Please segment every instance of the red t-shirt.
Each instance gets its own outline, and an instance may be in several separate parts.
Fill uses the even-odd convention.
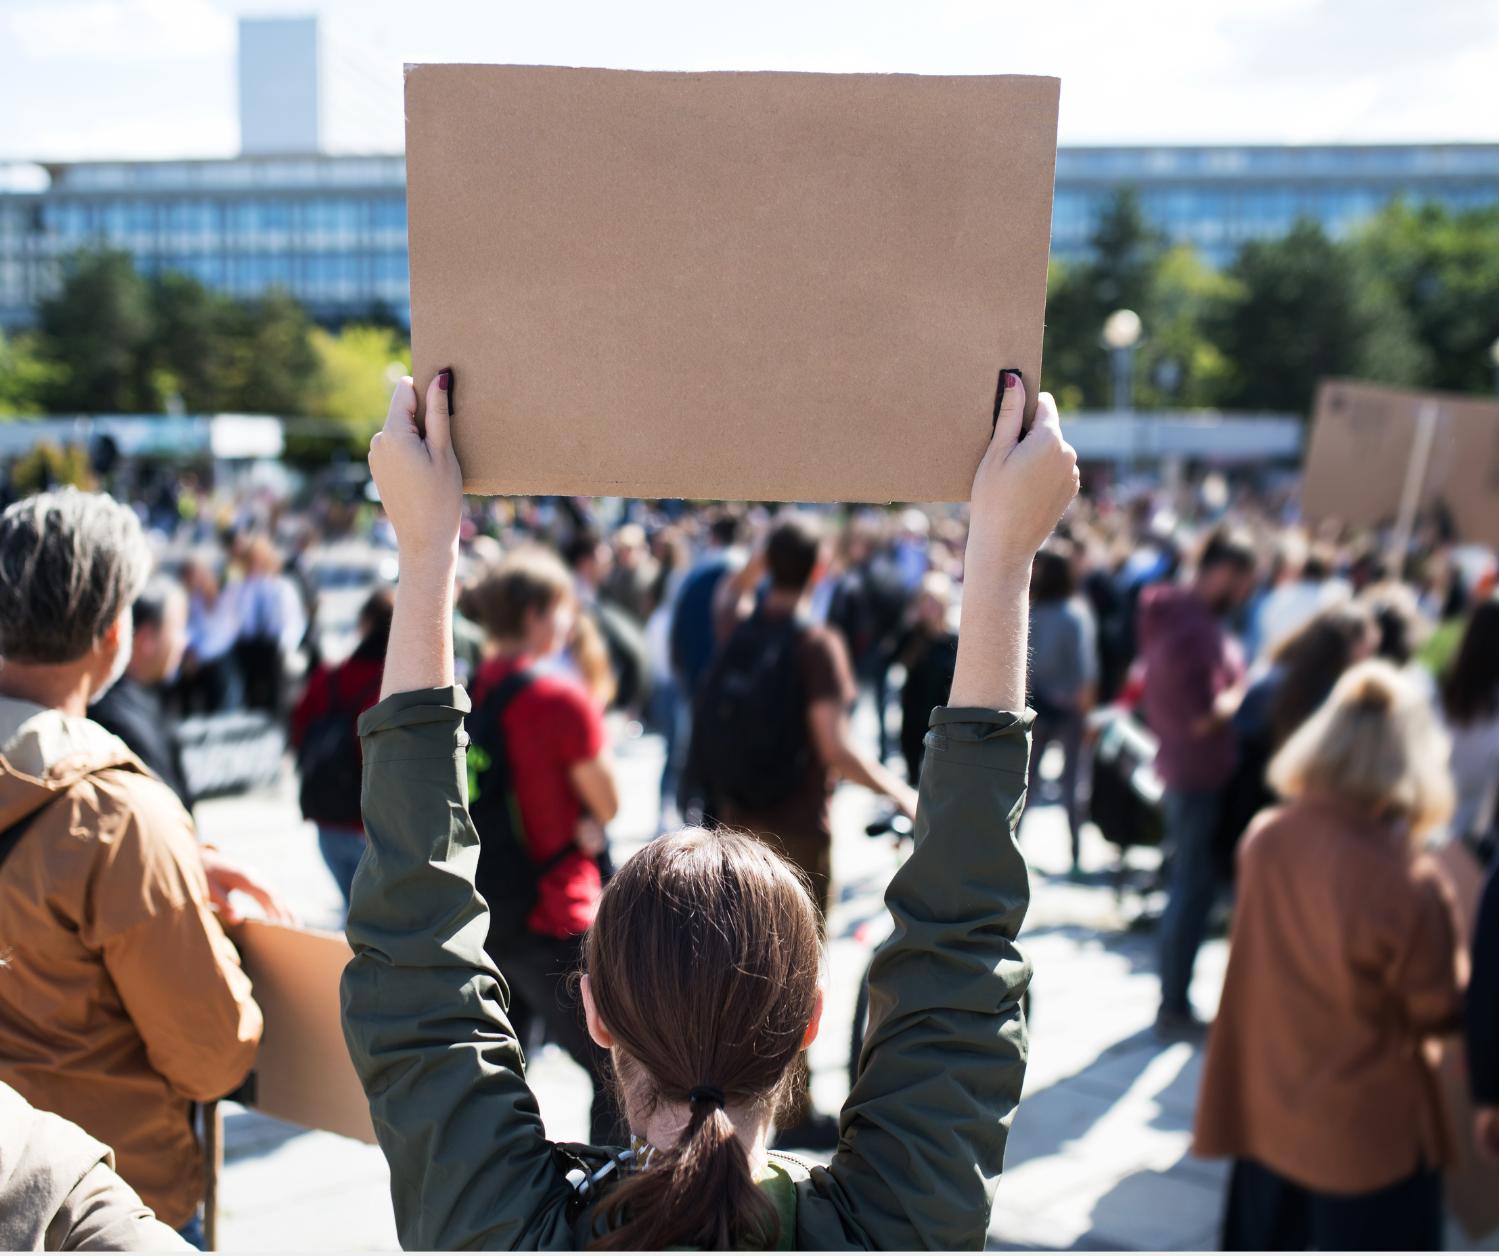
[[[602,713],[579,683],[564,674],[544,670],[510,702],[502,718],[514,785],[528,848],[534,862],[543,862],[572,843],[583,807],[569,777],[572,766],[599,757],[606,745],[606,732]],[[537,905],[526,923],[530,932],[564,939],[584,932],[593,921],[602,885],[596,861],[578,852],[563,860],[541,880]],[[473,708],[479,711],[487,694],[508,675],[533,661],[499,656],[482,664],[473,687]],[[485,730],[472,723],[468,733],[479,746],[485,745]]]

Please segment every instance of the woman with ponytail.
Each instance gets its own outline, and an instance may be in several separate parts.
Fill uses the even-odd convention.
[[[355,880],[348,930],[355,955],[343,979],[344,1031],[388,1162],[399,1237],[407,1248],[981,1249],[1024,1072],[1025,1038],[1020,1003],[1030,971],[1014,944],[1028,901],[1025,865],[1013,840],[1026,782],[1029,718],[1024,709],[1029,562],[1077,490],[1076,462],[1046,394],[1022,440],[1023,384],[1009,371],[992,441],[974,480],[963,625],[951,702],[932,714],[913,852],[886,892],[896,929],[871,970],[871,1023],[831,1164],[813,1169],[766,1149],[797,1056],[816,1035],[822,1004],[817,916],[806,886],[779,856],[747,835],[691,829],[655,840],[625,864],[605,888],[586,942],[579,989],[590,1034],[608,1052],[632,1139],[625,1148],[560,1144],[547,1140],[508,1016],[505,980],[484,953],[489,911],[472,886],[479,849],[464,799],[467,698],[453,684],[450,613],[461,509],[461,476],[448,434],[448,371],[428,387],[423,425],[411,380],[401,381],[369,463],[398,536],[402,569],[380,704],[362,717],[367,855]]]

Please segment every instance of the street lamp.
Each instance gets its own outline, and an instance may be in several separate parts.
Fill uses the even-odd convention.
[[[1127,414],[1133,410],[1132,390],[1134,353],[1142,335],[1142,323],[1137,313],[1129,309],[1119,309],[1110,314],[1103,325],[1102,337],[1103,345],[1110,350],[1113,380],[1113,407],[1118,413]]]
[[[1499,393],[1499,339],[1496,339],[1490,349],[1490,356],[1495,372],[1495,379],[1496,393]]]
[[[1134,353],[1142,335],[1142,323],[1137,313],[1130,309],[1125,308],[1114,311],[1107,317],[1103,326],[1101,340],[1110,353],[1113,385],[1113,409],[1116,415],[1129,418],[1131,461],[1135,470],[1139,470],[1141,463],[1141,433],[1133,413],[1133,396]]]

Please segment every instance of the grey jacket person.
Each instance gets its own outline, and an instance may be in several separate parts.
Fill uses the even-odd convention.
[[[0,1082],[0,1251],[154,1251],[191,1250],[177,1233],[159,1221],[115,1171],[113,1152],[74,1124],[58,1116],[32,1108],[17,1092]]]

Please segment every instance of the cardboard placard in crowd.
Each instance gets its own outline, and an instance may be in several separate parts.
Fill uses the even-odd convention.
[[[1319,384],[1303,479],[1302,511],[1308,521],[1334,520],[1361,528],[1395,523],[1408,485],[1413,476],[1416,506],[1423,518],[1438,510],[1449,514],[1460,540],[1499,547],[1499,403],[1467,395],[1409,390],[1334,378]]]
[[[265,1021],[248,1097],[253,1107],[269,1115],[308,1128],[325,1130],[371,1143],[376,1142],[367,1101],[352,1064],[342,1032],[339,992],[340,978],[353,953],[342,935],[248,920],[230,929]]]
[[[414,372],[420,390],[439,368],[454,368],[454,437],[469,491],[824,501],[965,500],[991,431],[1000,368],[1021,368],[1034,401],[1040,372],[1059,89],[1055,78],[779,73],[667,73],[515,66],[421,65],[406,68],[407,180]]]

